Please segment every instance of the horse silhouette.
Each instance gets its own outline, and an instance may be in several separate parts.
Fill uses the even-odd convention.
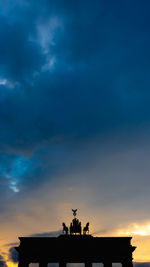
[[[63,234],[64,232],[67,236],[68,234],[68,228],[64,222],[62,223],[63,227]]]
[[[83,229],[83,234],[86,235],[87,231],[89,234],[89,221]]]

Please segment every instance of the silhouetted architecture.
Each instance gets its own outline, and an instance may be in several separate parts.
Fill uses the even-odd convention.
[[[81,223],[76,217],[77,213],[77,209],[74,210],[73,208],[72,210],[74,218],[71,223],[70,226],[69,230],[68,228],[64,222],[62,223],[63,227],[63,234],[64,232],[67,236],[68,232],[69,231],[70,231],[70,235],[79,234],[81,235],[82,233],[82,228]],[[89,221],[83,229],[83,233],[85,236],[88,232],[89,234]]]
[[[64,222],[63,227],[64,234],[57,237],[19,237],[20,241],[20,246],[15,249],[19,252],[19,267],[28,267],[29,263],[37,263],[38,261],[40,267],[47,267],[47,263],[59,263],[60,267],[66,267],[66,263],[85,263],[85,267],[92,267],[92,263],[98,263],[102,262],[104,265],[104,267],[111,267],[113,262],[118,263],[122,263],[122,267],[132,267],[132,252],[136,249],[131,244],[131,237],[94,237],[88,234],[86,234],[89,230],[89,222],[83,229],[83,235],[82,230],[81,223],[76,217],[76,213],[74,213],[74,218],[70,226],[70,234],[68,234],[68,228]]]

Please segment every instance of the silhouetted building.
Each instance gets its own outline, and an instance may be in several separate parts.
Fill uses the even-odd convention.
[[[20,246],[15,249],[19,252],[19,267],[28,267],[29,263],[37,263],[38,261],[40,267],[47,267],[47,263],[59,263],[60,267],[65,267],[67,263],[85,263],[85,267],[91,267],[93,263],[103,263],[105,267],[111,267],[113,262],[118,263],[122,263],[123,267],[132,267],[132,253],[136,247],[131,246],[131,241],[132,237],[94,237],[86,233],[89,231],[89,223],[84,227],[86,227],[85,231],[83,228],[83,235],[81,224],[76,217],[76,212],[73,219],[75,224],[71,223],[70,228],[70,235],[68,230],[63,228],[65,234],[58,237],[19,237],[20,241]]]

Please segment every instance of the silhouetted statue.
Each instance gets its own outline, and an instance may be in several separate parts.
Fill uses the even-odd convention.
[[[76,218],[75,217],[70,225],[70,234],[72,235],[73,234],[77,234],[77,233],[81,235],[81,222],[78,222],[80,221]]]
[[[83,229],[83,234],[86,235],[87,231],[89,234],[89,221]]]
[[[81,227],[81,222],[79,222],[79,234],[81,235],[82,228]]]
[[[71,222],[70,227],[70,234],[72,235],[74,233],[73,228],[73,224]]]
[[[67,236],[68,234],[68,228],[64,222],[62,223],[63,227],[63,234],[64,232]]]
[[[73,215],[74,216],[78,215],[77,214],[77,209],[73,210],[75,209],[72,209]]]

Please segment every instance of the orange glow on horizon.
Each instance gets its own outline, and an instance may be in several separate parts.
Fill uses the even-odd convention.
[[[17,267],[19,265],[17,263],[13,263],[13,262],[8,261],[6,262],[8,267]]]
[[[121,230],[118,231],[118,235],[133,236],[137,235],[142,236],[150,236],[150,223],[144,224],[138,224],[134,223],[130,225],[125,229]]]
[[[90,233],[94,236],[130,236],[134,238],[130,241],[132,245],[137,247],[134,253],[133,254],[133,262],[150,262],[150,223],[149,221],[144,223],[144,222],[140,224],[136,223],[133,223],[124,227],[116,229],[112,229],[110,232],[109,228],[106,232],[102,233],[101,233],[95,230],[97,227],[93,225],[93,226],[92,230],[90,227]],[[10,244],[10,243],[15,241],[16,233],[11,237],[11,239],[6,238],[0,241],[1,252],[0,254],[5,256],[5,261],[7,262],[7,266],[10,267],[17,267],[17,264],[14,263],[10,261],[8,255],[8,251],[10,247],[6,246],[6,244]],[[83,221],[86,222],[86,220],[84,217]],[[94,230],[96,231],[94,233],[93,229]],[[69,221],[69,218],[68,220],[65,221]],[[25,235],[28,236],[28,234]]]

